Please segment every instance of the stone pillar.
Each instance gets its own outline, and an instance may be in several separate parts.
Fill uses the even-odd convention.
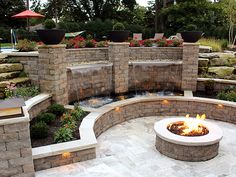
[[[32,150],[30,138],[29,117],[27,116],[28,117],[14,118],[4,119],[0,120],[0,176],[3,177],[34,177],[35,175],[34,166],[32,156]]]
[[[114,92],[117,94],[128,92],[128,79],[129,61],[129,43],[109,43],[109,48],[108,53],[109,57],[109,61],[113,63],[113,84]]]
[[[187,90],[196,91],[197,86],[198,68],[198,62],[199,48],[199,44],[197,43],[184,43],[183,48],[183,54],[182,73],[182,90]]]
[[[67,66],[65,45],[46,45],[44,46],[40,46],[39,49],[39,79],[39,83],[41,91],[44,92],[50,93],[52,94],[52,98],[54,102],[65,105],[68,104],[68,93],[67,76],[67,72],[66,68]]]

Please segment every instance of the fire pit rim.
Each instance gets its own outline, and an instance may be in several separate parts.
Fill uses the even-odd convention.
[[[187,119],[184,117],[176,117],[174,118],[166,118],[162,120],[156,122],[154,126],[154,130],[155,130],[157,136],[164,140],[175,144],[191,146],[200,146],[211,145],[217,143],[222,139],[223,135],[223,133],[219,126],[210,122],[206,121],[201,121],[202,125],[204,125],[209,131],[209,133],[205,135],[201,136],[197,136],[193,137],[177,135],[171,132],[167,129],[167,126],[171,123],[179,121],[183,121]]]

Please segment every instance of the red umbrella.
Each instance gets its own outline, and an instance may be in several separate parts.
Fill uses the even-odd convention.
[[[22,12],[11,17],[16,18],[27,18],[27,27],[29,31],[29,26],[28,19],[31,18],[42,18],[45,16],[38,13],[36,13],[30,10],[26,10]]]

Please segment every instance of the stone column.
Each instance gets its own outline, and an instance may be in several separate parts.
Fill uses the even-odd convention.
[[[39,49],[39,79],[39,83],[41,91],[44,92],[50,93],[52,94],[52,98],[54,102],[65,105],[68,104],[68,93],[67,76],[67,72],[66,68],[67,66],[65,45],[46,45],[44,46],[40,46]]]
[[[196,91],[197,86],[198,68],[198,62],[199,48],[199,44],[197,43],[184,43],[183,48],[183,54],[182,73],[182,90],[187,90]]]
[[[109,43],[109,48],[108,53],[109,57],[109,61],[113,63],[113,84],[114,92],[117,94],[128,92],[128,79],[129,61],[129,43],[125,43],[125,42],[123,43]]]
[[[29,121],[29,117],[27,116],[28,117],[14,118],[4,119],[0,120],[0,176],[3,177],[34,177],[35,175],[34,166],[32,156],[32,150],[30,138]]]

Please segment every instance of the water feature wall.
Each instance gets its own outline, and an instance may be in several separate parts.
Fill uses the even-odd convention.
[[[134,61],[129,63],[129,90],[134,91],[141,90],[145,90],[152,91],[168,89],[169,90],[181,90],[182,70],[182,64],[181,59],[180,61],[158,62],[151,61],[149,62],[134,62]]]
[[[82,65],[74,67],[68,67],[67,75],[68,87],[68,92],[69,100],[70,102],[89,97],[99,95],[109,95],[112,91],[113,90],[112,85],[112,64],[85,64],[87,65]]]
[[[39,53],[17,53],[15,57],[18,57],[24,66],[25,71],[28,73],[30,79],[39,86],[43,92],[52,93],[54,101],[66,104],[77,99],[99,95],[108,94],[112,92],[117,93],[123,93],[132,90],[152,90],[154,89],[161,90],[169,87],[181,90],[190,90],[195,91],[197,87],[197,77],[199,44],[186,43],[181,47],[149,47],[151,48],[139,47],[135,48],[129,47],[129,43],[110,43],[108,48],[92,48],[70,49],[65,49],[65,45],[55,45],[39,47]],[[102,68],[99,64],[106,64]],[[75,93],[76,89],[78,93]]]

